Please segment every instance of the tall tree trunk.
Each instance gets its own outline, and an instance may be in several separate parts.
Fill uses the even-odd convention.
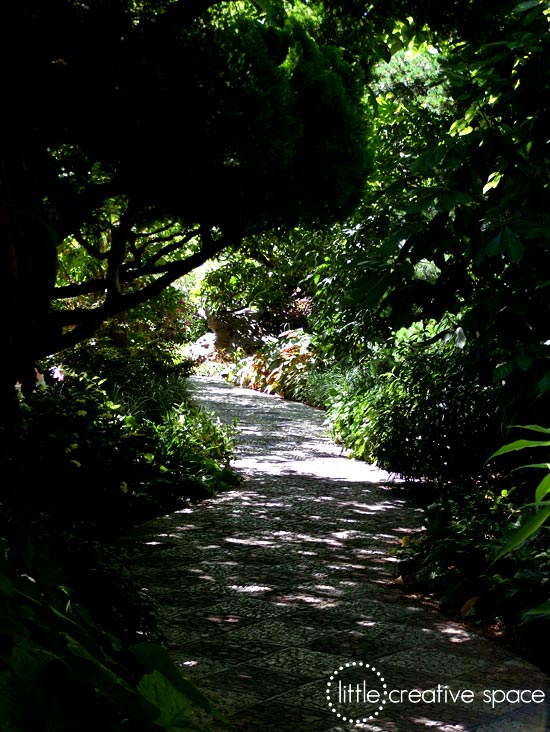
[[[43,350],[48,338],[48,314],[55,280],[56,262],[56,248],[47,228],[41,219],[39,209],[28,200],[23,186],[16,183],[24,183],[25,169],[21,161],[15,166],[17,175],[13,175],[13,160],[0,160],[0,337],[2,341],[2,354],[0,358],[0,430],[14,431],[19,421],[19,411],[15,383],[21,382],[24,390],[34,387],[36,358]]]

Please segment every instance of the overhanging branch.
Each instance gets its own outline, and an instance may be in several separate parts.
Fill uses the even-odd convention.
[[[144,264],[134,268],[129,264],[124,265],[120,268],[119,277],[119,283],[126,285],[130,284],[141,277],[152,275],[163,274],[169,271],[172,263],[167,263],[163,265],[156,265],[157,261],[161,258],[169,255],[200,234],[200,229],[195,229],[180,237],[177,242],[173,242],[157,252]],[[105,293],[107,288],[107,278],[94,278],[81,283],[60,286],[54,289],[54,300],[60,300],[74,298],[85,295]]]
[[[158,295],[177,279],[187,274],[218,254],[236,240],[223,235],[214,240],[210,231],[202,226],[201,231],[202,246],[199,251],[182,260],[167,264],[162,275],[139,290],[109,298],[97,308],[78,308],[73,310],[55,311],[49,314],[52,327],[52,331],[58,333],[48,342],[48,353],[39,354],[45,356],[75,345],[81,341],[91,336],[106,319],[135,307]],[[62,328],[72,326],[68,332],[62,333]]]

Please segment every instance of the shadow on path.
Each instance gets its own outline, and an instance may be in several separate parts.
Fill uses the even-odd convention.
[[[239,422],[238,454],[234,466],[245,478],[240,487],[177,513],[142,524],[131,537],[133,571],[157,599],[166,646],[184,674],[193,680],[224,714],[228,724],[212,723],[214,732],[347,732],[359,730],[393,732],[542,732],[547,729],[549,681],[539,669],[510,655],[508,650],[448,619],[395,585],[393,550],[404,535],[419,528],[420,512],[407,505],[405,490],[387,474],[358,461],[348,460],[326,436],[321,411],[206,379],[193,378],[194,398],[229,423],[237,415]]]

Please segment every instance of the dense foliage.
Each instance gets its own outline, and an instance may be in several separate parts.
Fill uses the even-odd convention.
[[[324,407],[332,433],[350,452],[408,480],[412,498],[425,508],[424,529],[398,549],[401,583],[439,596],[442,609],[481,624],[535,625],[548,620],[548,401],[550,397],[548,281],[549,224],[548,133],[550,6],[547,0],[486,0],[358,2],[222,2],[211,0],[23,1],[6,8],[0,30],[0,56],[9,108],[0,142],[0,308],[4,346],[0,372],[0,466],[3,473],[0,586],[0,713],[17,732],[51,723],[52,729],[191,730],[193,705],[213,711],[171,667],[161,647],[139,645],[150,615],[146,602],[101,553],[96,540],[119,527],[232,486],[233,432],[190,404],[182,377],[191,367],[179,358],[179,346],[202,332],[197,310],[214,315],[250,308],[267,338],[264,349],[224,367],[238,383]],[[178,279],[212,261],[201,287]],[[87,594],[85,578],[101,576],[104,590]],[[97,601],[123,587],[111,609]],[[35,364],[45,373],[47,386],[35,388]],[[514,439],[518,423],[530,432]]]
[[[283,8],[282,3],[192,2],[161,0],[146,3],[58,0],[52,5],[26,0],[5,9],[0,38],[0,67],[6,71],[6,94],[11,106],[0,141],[1,313],[7,355],[0,373],[1,397],[7,412],[15,380],[32,381],[34,360],[90,337],[103,321],[147,301],[227,247],[238,247],[245,237],[275,228],[340,218],[357,202],[367,166],[367,124],[359,69],[345,59],[335,36],[316,32],[316,23],[301,3]]]
[[[196,498],[210,494],[209,486],[223,487],[234,479],[227,469],[232,449],[231,431],[215,422],[211,416],[191,404],[179,374],[159,374],[158,353],[146,369],[138,359],[127,361],[130,354],[103,350],[103,368],[110,370],[109,378],[101,378],[101,372],[78,373],[65,369],[63,381],[54,380],[45,388],[38,388],[24,400],[23,421],[7,462],[3,465],[7,489],[14,495],[20,494],[30,505],[47,510],[54,509],[74,518],[105,524],[110,520],[117,524],[127,523],[177,505],[181,497]],[[44,475],[56,476],[49,490],[43,491]],[[30,451],[33,461],[23,459]]]
[[[239,483],[229,466],[234,446],[234,431],[191,403],[181,366],[174,363],[171,353],[153,347],[121,350],[99,344],[83,344],[59,362],[43,363],[45,384],[20,397],[22,410],[19,430],[5,446],[0,461],[3,478],[3,512],[0,524],[0,720],[2,729],[18,732],[40,729],[63,730],[70,728],[145,731],[161,728],[174,732],[195,729],[194,710],[200,707],[208,716],[215,713],[210,703],[180,674],[159,642],[155,621],[155,606],[145,590],[134,583],[118,556],[108,549],[119,532],[145,519],[173,510]]]

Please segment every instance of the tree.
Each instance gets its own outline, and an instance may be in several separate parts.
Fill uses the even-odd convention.
[[[6,8],[0,32],[0,62],[5,78],[4,93],[10,104],[0,148],[1,302],[4,357],[0,372],[3,412],[12,403],[15,381],[32,382],[34,361],[91,335],[103,320],[157,295],[163,288],[230,245],[237,246],[245,238],[274,227],[339,218],[351,209],[364,182],[366,130],[360,74],[344,61],[338,48],[312,33],[311,13],[284,13],[277,3],[224,3],[213,0],[177,1],[161,0],[95,0],[86,4],[73,0],[57,0],[47,5],[36,0],[25,0]],[[56,272],[58,256],[78,262],[78,268]]]
[[[550,361],[548,319],[549,192],[547,131],[549,122],[548,93],[550,85],[549,48],[549,4],[543,0],[530,0],[511,6],[507,2],[496,12],[492,23],[477,28],[476,44],[458,36],[444,49],[442,70],[453,105],[448,130],[435,138],[423,137],[424,146],[408,162],[409,175],[405,198],[402,186],[387,190],[386,202],[402,212],[371,256],[365,258],[361,281],[367,305],[395,329],[422,320],[456,319],[478,358],[485,382],[498,384],[509,421],[544,419],[550,392]]]
[[[412,25],[400,24],[390,38],[395,50],[390,60],[378,63],[373,68],[369,85],[376,114],[372,124],[376,145],[373,151],[373,164],[361,202],[346,221],[313,234],[310,263],[315,291],[312,325],[318,332],[317,340],[324,352],[340,359],[356,361],[367,356],[371,344],[385,341],[391,337],[393,323],[384,307],[375,308],[387,290],[386,274],[389,265],[385,250],[380,245],[391,233],[405,224],[412,189],[421,186],[429,187],[432,181],[427,175],[419,182],[414,169],[414,161],[430,146],[436,145],[444,137],[452,119],[453,102],[448,93],[448,85],[442,77],[441,52],[424,40],[418,43]],[[413,317],[411,304],[406,295],[406,287],[413,268],[407,261],[401,271],[397,268],[394,274],[395,310],[400,306],[405,310],[407,318]],[[418,265],[412,276],[430,277]]]

